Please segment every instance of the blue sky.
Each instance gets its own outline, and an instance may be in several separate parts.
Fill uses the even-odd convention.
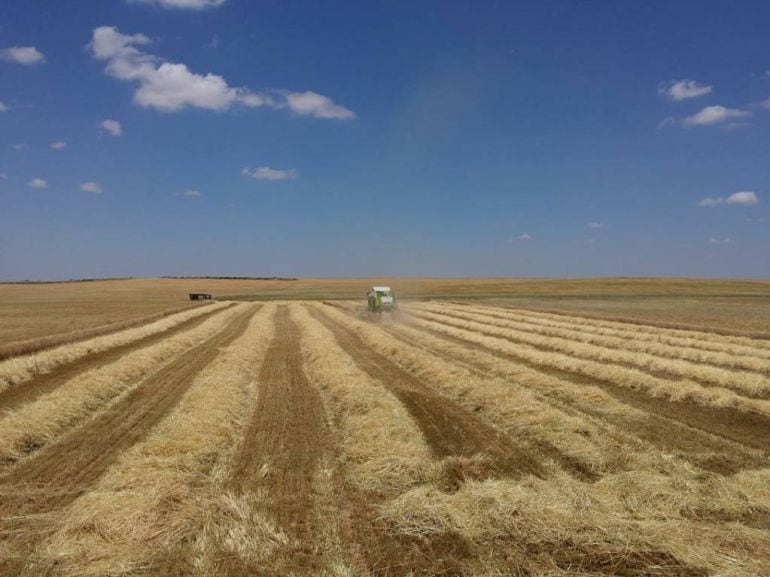
[[[0,280],[136,275],[236,275],[353,276],[375,275],[508,276],[674,275],[768,278],[770,267],[770,3],[557,1],[505,2],[302,2],[267,0],[132,0],[77,1],[3,0],[0,13]]]

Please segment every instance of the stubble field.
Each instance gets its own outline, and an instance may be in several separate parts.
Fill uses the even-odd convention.
[[[0,361],[0,575],[382,575],[583,575],[765,576],[770,573],[770,341],[762,337],[762,326],[720,323],[706,311],[702,327],[691,318],[647,318],[621,310],[559,310],[546,299],[531,307],[497,294],[483,300],[404,301],[395,315],[368,315],[359,300],[251,300],[241,297],[192,308],[158,298],[158,307],[102,324],[78,324],[77,334],[36,348],[30,343],[50,335],[19,334],[28,348]]]

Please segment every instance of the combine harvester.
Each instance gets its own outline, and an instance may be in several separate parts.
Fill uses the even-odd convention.
[[[393,312],[396,308],[396,297],[390,287],[380,286],[374,286],[367,292],[368,310],[370,312]]]

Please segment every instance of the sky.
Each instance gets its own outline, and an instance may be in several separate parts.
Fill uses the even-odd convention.
[[[770,5],[767,1],[455,1],[323,2],[279,0],[4,0],[0,5],[0,280],[179,275],[294,276],[678,276],[770,278]]]

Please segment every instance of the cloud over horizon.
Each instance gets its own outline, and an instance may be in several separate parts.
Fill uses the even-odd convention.
[[[114,137],[122,136],[122,126],[120,122],[116,120],[112,119],[105,119],[99,125],[102,130],[107,133]]]
[[[200,10],[218,7],[224,4],[227,0],[126,0],[130,4],[146,4],[168,9],[193,10]]]
[[[310,91],[299,93],[281,90],[258,93],[247,88],[230,86],[222,76],[210,73],[204,75],[192,72],[185,64],[169,62],[139,49],[152,41],[143,34],[128,35],[120,33],[116,27],[103,26],[94,29],[92,40],[88,46],[95,59],[107,61],[105,72],[116,79],[136,84],[134,100],[137,105],[165,112],[177,112],[189,107],[218,111],[225,111],[237,105],[253,108],[263,106],[274,109],[287,109],[298,115],[327,119],[354,119],[356,114],[344,107],[336,104],[327,97]]]
[[[709,94],[713,91],[713,86],[700,84],[693,80],[682,79],[684,80],[672,81],[662,86],[658,89],[658,93],[674,101],[680,101],[695,98]]]
[[[715,207],[723,204],[736,205],[745,205],[749,206],[759,204],[759,197],[754,191],[740,191],[732,194],[727,197],[708,197],[704,198],[697,203],[697,206],[702,207]]]
[[[101,194],[103,191],[101,184],[93,181],[89,181],[81,184],[80,189],[81,191],[88,192],[94,194]]]
[[[33,46],[14,46],[0,50],[0,58],[6,61],[28,66],[45,62],[45,55]]]
[[[249,177],[258,180],[280,181],[285,180],[292,180],[298,178],[298,172],[294,169],[283,170],[270,168],[271,167],[258,167],[252,168],[244,167],[241,172],[242,176]]]
[[[708,126],[722,123],[730,120],[734,120],[744,118],[751,116],[751,112],[745,110],[728,108],[718,105],[714,105],[705,107],[694,115],[683,118],[680,122],[685,126]]]
[[[190,198],[198,198],[203,196],[201,192],[197,190],[193,189],[187,189],[174,193],[174,196],[178,196]]]

